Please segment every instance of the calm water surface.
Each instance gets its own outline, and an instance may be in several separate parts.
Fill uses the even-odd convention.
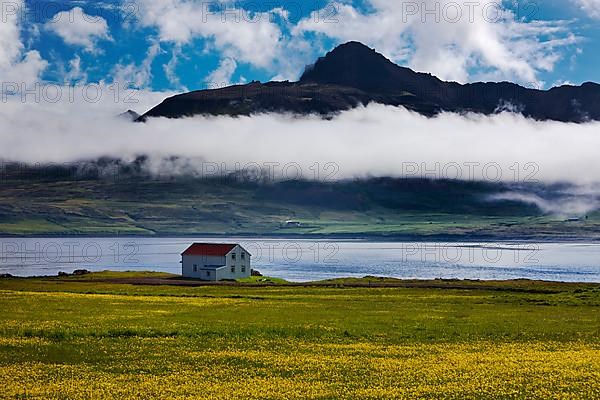
[[[191,242],[240,242],[253,256],[251,266],[266,275],[294,281],[307,281],[339,277],[385,276],[409,279],[455,278],[460,279],[509,279],[522,278],[561,281],[600,282],[600,243],[448,243],[382,242],[323,240],[222,238],[53,238],[43,239],[37,238],[17,239],[0,239],[0,272],[20,276],[55,275],[60,271],[69,272],[82,268],[94,271],[107,270],[147,270],[180,273],[180,254]]]

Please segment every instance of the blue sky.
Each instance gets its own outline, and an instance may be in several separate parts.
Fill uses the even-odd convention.
[[[11,9],[2,8],[18,31],[18,42],[13,53],[0,54],[0,77],[4,82],[12,72],[24,67],[41,81],[74,84],[118,81],[129,87],[154,91],[178,91],[220,86],[254,80],[297,79],[304,66],[337,44],[350,40],[361,41],[383,53],[397,63],[437,75],[444,79],[464,82],[482,80],[512,80],[528,86],[545,88],[566,82],[576,84],[588,81],[599,81],[600,0],[543,0],[539,2],[508,2],[496,3],[486,0],[469,9],[463,3],[446,0],[402,3],[378,0],[328,2],[324,1],[233,1],[206,2],[186,0],[89,1],[85,0],[55,2],[44,0],[16,0],[24,12],[16,19],[11,19]]]

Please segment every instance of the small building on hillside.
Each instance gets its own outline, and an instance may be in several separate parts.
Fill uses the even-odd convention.
[[[228,280],[232,280],[251,277],[251,254],[238,244],[196,243],[194,243],[182,253],[182,276],[188,278],[193,278],[211,281]]]
[[[288,220],[286,221],[285,222],[284,227],[291,228],[298,228],[302,226],[301,222],[300,221],[292,220]]]

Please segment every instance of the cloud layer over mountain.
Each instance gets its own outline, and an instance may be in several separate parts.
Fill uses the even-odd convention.
[[[345,112],[328,121],[315,117],[299,118],[287,115],[260,115],[249,117],[200,117],[176,120],[151,119],[146,123],[132,123],[123,118],[113,117],[123,110],[124,104],[106,96],[104,100],[93,104],[63,100],[57,104],[21,102],[12,97],[0,110],[0,145],[3,160],[31,163],[64,163],[108,157],[131,160],[140,155],[149,155],[151,168],[160,173],[176,173],[178,162],[201,172],[207,163],[219,164],[225,171],[250,165],[278,165],[277,170],[281,172],[286,164],[298,164],[304,178],[312,178],[311,166],[318,165],[335,179],[370,176],[394,176],[468,179],[513,182],[548,182],[567,181],[579,184],[600,183],[600,161],[596,152],[600,146],[599,123],[569,124],[554,122],[537,122],[509,113],[492,116],[445,114],[429,119],[401,108],[373,105]],[[131,106],[143,109],[159,101],[166,94],[150,93],[133,93],[122,98],[139,98],[141,102]],[[165,163],[165,158],[180,157],[177,163]]]

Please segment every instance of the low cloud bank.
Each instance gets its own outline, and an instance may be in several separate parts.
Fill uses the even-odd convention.
[[[444,114],[434,118],[427,118],[400,108],[378,105],[372,105],[345,112],[330,120],[323,120],[315,116],[303,118],[286,115],[261,115],[249,117],[199,117],[175,120],[152,119],[145,123],[134,123],[114,116],[125,110],[122,104],[97,105],[81,104],[25,104],[14,101],[4,104],[0,111],[0,157],[4,162],[43,163],[70,163],[107,157],[131,161],[142,154],[148,157],[147,167],[154,173],[173,174],[195,171],[202,174],[260,167],[285,178],[300,174],[304,178],[339,179],[376,176],[442,178],[499,182],[568,182],[581,185],[600,182],[600,157],[596,154],[600,144],[600,123],[591,123],[578,125],[555,122],[537,122],[507,112],[493,116]]]
[[[500,201],[504,200],[520,202],[534,205],[545,213],[565,217],[583,216],[600,208],[600,197],[596,191],[583,192],[582,188],[572,187],[568,193],[546,193],[552,198],[545,198],[538,194],[522,191],[504,192],[489,197],[489,201]]]

